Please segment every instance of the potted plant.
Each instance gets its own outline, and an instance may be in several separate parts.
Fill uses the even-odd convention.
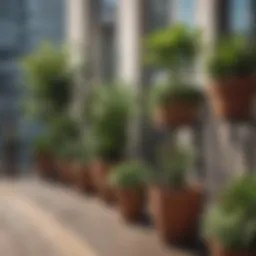
[[[30,54],[23,59],[22,64],[26,80],[27,91],[25,105],[25,109],[27,113],[40,118],[44,123],[48,124],[60,115],[67,111],[72,98],[72,77],[67,52],[62,48],[53,46],[47,42],[39,47],[36,51]]]
[[[144,202],[144,191],[146,176],[148,172],[148,168],[141,162],[135,161],[137,162],[129,162],[121,164],[115,167],[112,172],[110,176],[110,183],[115,189],[117,195],[117,199],[121,214],[123,218],[127,221],[133,221],[138,219],[141,215],[143,210]]]
[[[62,48],[46,43],[41,46],[34,52],[25,57],[22,62],[22,66],[26,80],[27,91],[24,105],[26,113],[34,117],[38,121],[45,126],[47,135],[43,135],[44,139],[39,137],[40,141],[38,147],[42,148],[47,141],[47,147],[51,148],[51,152],[44,153],[44,157],[40,152],[40,162],[46,164],[46,158],[49,164],[57,163],[55,154],[56,148],[66,140],[62,137],[66,131],[67,126],[62,121],[67,112],[71,101],[72,91],[72,77],[67,52]],[[56,168],[50,167],[48,169],[54,169],[56,175]]]
[[[74,156],[75,158],[74,152],[75,152],[73,148],[72,142],[65,141],[65,143],[62,143],[55,152],[56,164],[58,171],[58,176],[61,182],[63,182],[65,184],[72,184],[74,180],[74,170],[73,172],[74,166]]]
[[[199,115],[200,106],[203,100],[203,94],[199,87],[193,84],[186,75],[193,65],[199,48],[199,41],[200,35],[198,31],[191,29],[180,24],[173,27],[161,30],[156,32],[147,39],[147,62],[157,67],[163,68],[167,73],[167,82],[153,86],[151,93],[151,104],[153,108],[153,118],[156,125],[176,127],[176,126],[191,125],[198,119]]]
[[[74,182],[76,186],[80,191],[85,192],[83,191],[90,192],[94,191],[94,186],[91,175],[91,153],[87,146],[85,146],[82,142],[82,145],[80,145],[76,148],[76,152],[73,167],[72,165],[73,169]]]
[[[211,59],[209,65],[209,71],[212,78],[212,82],[210,88],[210,95],[216,115],[221,118],[235,120],[245,120],[249,118],[251,114],[253,100],[255,95],[255,89],[256,53],[255,46],[254,46],[242,38],[230,38],[220,42],[217,46]]]
[[[256,255],[256,194],[255,190],[256,184],[256,176],[246,176],[233,181],[216,204],[212,206],[205,216],[204,223],[204,234],[210,246],[210,255],[215,256],[251,256]]]
[[[55,167],[54,163],[53,154],[53,150],[49,136],[47,134],[43,134],[36,139],[34,143],[34,154],[35,156],[38,173],[40,177],[47,178],[54,176]]]
[[[114,85],[105,85],[100,87],[97,92],[93,102],[94,104],[92,108],[92,129],[95,142],[95,149],[96,159],[92,167],[92,176],[97,189],[102,198],[108,201],[114,201],[114,196],[113,191],[108,182],[108,177],[112,167],[123,160],[126,145],[127,129],[130,113],[131,105],[129,93],[125,87],[123,86],[112,84]]]
[[[186,180],[187,171],[192,167],[193,159],[192,154],[183,148],[175,146],[170,152],[165,150],[161,154],[158,160],[158,170],[153,172],[149,193],[150,210],[155,222],[156,228],[161,238],[165,241],[177,243],[184,242],[194,237],[197,226],[198,219],[201,212],[203,193],[202,188],[189,184]]]
[[[76,145],[80,137],[79,125],[73,119],[68,116],[63,114],[54,120],[49,128],[51,135],[51,142],[54,148],[54,155],[56,163],[58,167],[58,173],[59,177],[63,182],[67,183],[71,183],[72,179],[72,165],[74,161],[75,155],[77,154],[76,149]]]

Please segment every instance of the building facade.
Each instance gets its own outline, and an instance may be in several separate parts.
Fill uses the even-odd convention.
[[[63,43],[65,36],[65,0],[0,0],[0,31],[1,35],[0,42],[0,114],[1,121],[0,130],[0,147],[3,143],[3,139],[11,133],[18,135],[18,139],[23,148],[28,149],[27,145],[35,129],[34,124],[28,122],[24,117],[21,106],[21,102],[25,93],[24,88],[24,83],[20,69],[20,60],[23,55],[29,53],[37,47],[43,41],[50,41],[58,45]],[[20,156],[25,161],[28,157],[28,150],[22,150]]]
[[[145,94],[150,86],[159,76],[158,72],[146,69],[143,63],[143,56],[144,52],[143,39],[149,34],[157,29],[172,25],[178,21],[186,23],[190,26],[195,26],[202,29],[204,42],[208,45],[208,54],[213,48],[216,42],[220,37],[231,34],[243,34],[254,41],[256,33],[256,0],[121,0],[111,1],[113,18],[110,24],[112,32],[107,35],[112,37],[109,45],[102,39],[104,35],[102,28],[103,22],[95,14],[107,3],[102,0],[68,0],[68,13],[67,36],[73,52],[75,56],[88,60],[98,81],[104,82],[106,78],[101,71],[105,65],[113,68],[108,79],[122,81],[131,86],[140,93]],[[207,103],[204,109],[202,120],[199,125],[192,129],[175,132],[170,130],[169,135],[174,133],[176,139],[189,141],[197,147],[198,155],[197,168],[197,176],[206,181],[210,191],[214,191],[224,184],[229,177],[247,170],[256,169],[255,152],[254,148],[256,144],[255,131],[255,126],[251,124],[245,125],[239,125],[229,124],[215,120]],[[143,146],[152,136],[152,130],[149,134],[142,121],[138,120],[134,123],[137,133],[133,133],[134,140],[143,150]],[[195,69],[195,79],[201,87],[207,89],[208,77],[204,65],[207,54],[202,54]],[[109,50],[110,57],[105,59],[104,55]],[[102,52],[102,43],[105,48]]]

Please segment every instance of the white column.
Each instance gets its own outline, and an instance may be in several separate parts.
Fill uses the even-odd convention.
[[[213,48],[216,41],[217,35],[217,26],[216,21],[218,17],[217,10],[217,0],[197,0],[197,4],[196,23],[198,26],[200,30],[201,28],[203,35],[203,48],[202,46],[203,52],[202,57],[200,62],[201,66],[200,70],[199,79],[207,84],[208,80],[207,73],[205,68],[206,66],[206,61]]]
[[[118,51],[117,56],[117,64],[116,68],[118,80],[131,87],[137,96],[137,103],[136,105],[138,110],[142,109],[141,100],[143,77],[143,67],[142,69],[143,53],[144,31],[143,17],[145,10],[144,0],[118,0],[117,17],[117,47]],[[129,138],[127,147],[127,151],[130,156],[136,157],[140,155],[142,142],[141,141],[142,137],[141,130],[142,128],[141,123],[142,121],[140,115],[131,120],[129,128]]]
[[[81,111],[87,87],[86,84],[88,82],[86,77],[87,71],[87,64],[91,59],[91,47],[92,43],[91,30],[91,21],[92,17],[91,6],[91,0],[67,0],[67,31],[67,39],[71,61],[71,65],[75,72],[74,79],[73,102],[71,109],[71,114],[76,118],[80,118]]]
[[[88,49],[89,45],[89,39],[91,23],[90,21],[91,17],[90,4],[90,0],[66,0],[67,2],[67,31],[66,30],[68,44],[71,50],[72,57],[73,63],[77,64],[81,62],[84,58],[86,53],[86,49]]]
[[[118,0],[117,23],[117,44],[118,52],[117,71],[117,75],[120,80],[126,83],[133,85],[139,84],[142,78],[141,75],[141,64],[142,58],[141,58],[142,35],[143,34],[142,27],[142,8],[143,0]]]

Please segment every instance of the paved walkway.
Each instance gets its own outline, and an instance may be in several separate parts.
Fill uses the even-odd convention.
[[[101,202],[96,198],[80,195],[73,190],[35,180],[22,180],[18,181],[0,181],[0,255],[7,256],[120,256],[192,256],[192,254],[168,248],[161,243],[152,229],[148,227],[138,226],[129,226],[122,223],[118,214],[114,207],[108,207]]]

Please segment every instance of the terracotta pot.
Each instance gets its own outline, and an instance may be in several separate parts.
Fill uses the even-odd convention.
[[[73,166],[72,168],[73,163],[70,161],[61,161],[58,163],[59,169],[59,175],[60,179],[63,183],[70,184],[72,183],[74,179],[72,175],[72,170]]]
[[[177,101],[172,103],[165,106],[163,106],[157,109],[156,110],[154,114],[154,123],[155,123],[157,127],[168,127],[187,126],[191,126],[198,119],[200,110],[200,104],[189,102]]]
[[[256,252],[251,252],[239,250],[237,251],[233,251],[227,250],[219,243],[213,242],[215,243],[210,243],[210,255],[213,256],[255,256],[256,254]]]
[[[155,222],[156,228],[160,236],[163,240],[176,243],[185,242],[193,238],[196,232],[199,217],[201,213],[202,204],[203,200],[203,189],[194,189],[190,188],[182,190],[175,190],[167,189],[156,186],[152,186],[149,190],[149,205],[151,213]]]
[[[109,184],[109,175],[115,163],[111,162],[112,163],[101,160],[96,160],[92,165],[91,173],[92,175],[93,182],[97,191],[102,199],[107,202],[111,202],[115,201],[115,195],[114,190]]]
[[[74,182],[78,189],[82,191],[87,191],[89,192],[94,190],[94,187],[92,179],[89,165],[77,164],[75,168],[76,168],[74,175]]]
[[[242,78],[232,77],[234,78],[229,78],[218,81],[213,83],[210,87],[210,93],[213,106],[216,116],[226,119],[241,120],[245,120],[251,117],[251,113],[252,105],[255,94],[256,81],[255,77]]]
[[[40,177],[46,178],[50,177],[54,175],[55,169],[54,160],[52,156],[47,154],[38,153],[36,157],[36,162],[38,173]]]
[[[144,202],[144,194],[142,189],[125,189],[120,188],[116,189],[118,203],[121,214],[125,221],[134,221],[140,218],[143,210]]]

